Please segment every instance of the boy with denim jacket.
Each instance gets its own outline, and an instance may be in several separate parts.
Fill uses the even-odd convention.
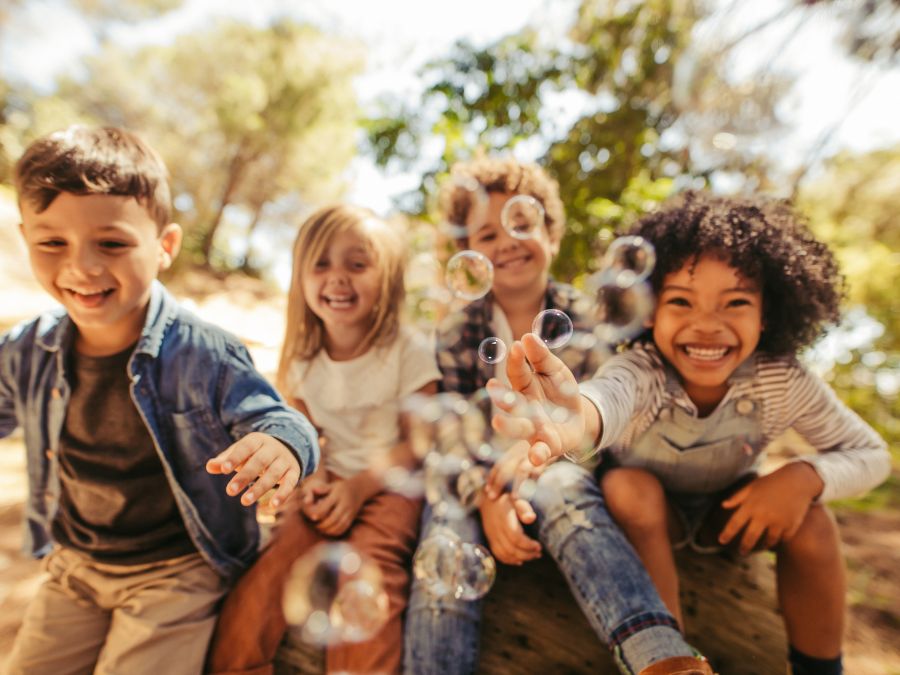
[[[276,484],[275,503],[285,500],[302,475],[312,473],[318,461],[316,434],[306,418],[289,407],[254,368],[245,348],[233,337],[187,313],[155,278],[170,266],[181,245],[181,228],[171,221],[166,169],[157,154],[137,137],[121,129],[74,127],[34,141],[16,165],[15,178],[24,235],[34,275],[63,308],[22,325],[0,338],[0,436],[22,425],[28,461],[29,495],[25,510],[26,549],[43,560],[47,577],[29,606],[7,666],[9,673],[128,672],[200,673],[220,598],[256,554],[260,537],[252,504]]]
[[[622,673],[648,675],[710,675],[709,664],[695,657],[630,544],[610,517],[595,477],[589,468],[566,461],[553,463],[536,480],[537,489],[530,503],[501,488],[528,463],[521,444],[509,448],[487,478],[488,486],[475,514],[449,520],[440,519],[428,505],[423,512],[421,535],[423,541],[437,526],[452,529],[462,540],[488,544],[495,557],[504,564],[519,565],[540,557],[545,549],[554,558],[597,637],[609,646]],[[549,274],[550,262],[558,252],[566,222],[556,182],[537,165],[517,162],[514,158],[482,157],[453,166],[453,181],[441,193],[441,212],[452,223],[462,224],[456,244],[484,254],[494,266],[492,292],[444,320],[437,333],[437,355],[442,377],[440,390],[470,395],[483,388],[491,377],[502,377],[505,369],[478,359],[480,341],[495,335],[509,344],[531,330],[535,315],[552,308],[567,313],[579,335],[590,334],[594,324],[584,308],[584,298],[573,287],[554,281]],[[465,675],[477,671],[482,602],[430,596],[424,581],[414,578],[405,626],[404,671],[407,675]],[[530,237],[513,236],[502,223],[504,211],[512,197],[527,196],[540,202],[543,219]],[[557,353],[579,379],[589,379],[600,365],[598,353],[573,340]],[[470,188],[477,183],[487,194],[486,198]]]

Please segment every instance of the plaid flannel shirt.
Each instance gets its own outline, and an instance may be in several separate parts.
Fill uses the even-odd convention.
[[[446,317],[439,327],[437,333],[437,358],[442,377],[439,387],[441,391],[471,394],[484,387],[489,379],[493,377],[496,365],[487,363],[478,357],[478,349],[483,340],[492,336],[493,296],[489,294],[483,298],[472,302],[460,311]],[[556,309],[565,312],[572,321],[576,334],[592,333],[594,326],[584,310],[584,296],[572,286],[556,282],[551,279],[546,290],[546,309]],[[594,375],[601,363],[602,351],[594,349],[583,349],[570,343],[554,352],[572,371],[577,380],[581,381]]]

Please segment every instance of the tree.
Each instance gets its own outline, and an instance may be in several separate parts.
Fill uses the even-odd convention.
[[[294,191],[312,202],[323,195],[332,198],[342,189],[340,174],[354,154],[357,111],[351,79],[362,67],[360,50],[308,26],[280,20],[268,28],[257,28],[236,22],[223,22],[202,33],[181,36],[171,45],[146,47],[134,52],[111,44],[85,62],[89,88],[79,79],[61,81],[57,96],[72,101],[90,119],[141,130],[164,155],[170,168],[174,193],[188,234],[186,248],[196,263],[227,268],[234,263],[214,250],[217,234],[230,213],[252,223],[262,216],[266,206]]]
[[[743,176],[745,186],[752,189],[764,181],[768,161],[740,139],[772,133],[779,127],[773,106],[788,83],[783,77],[742,83],[728,74],[726,57],[708,59],[701,45],[691,47],[691,29],[701,15],[692,2],[677,0],[646,0],[642,2],[583,0],[571,27],[568,41],[552,48],[542,44],[533,30],[509,36],[481,50],[460,42],[447,58],[427,65],[422,78],[430,82],[423,105],[413,109],[385,101],[383,115],[369,121],[371,146],[378,162],[410,164],[426,136],[443,138],[443,152],[435,166],[427,168],[418,199],[406,198],[402,207],[422,213],[426,199],[454,160],[466,157],[477,145],[489,152],[514,150],[522,141],[539,138],[546,149],[538,159],[559,181],[569,224],[553,272],[563,279],[571,279],[595,267],[598,249],[614,230],[670,194],[678,185],[705,183],[715,171],[729,171]],[[577,105],[585,111],[567,127],[557,130],[556,118],[565,116],[565,106]],[[677,72],[674,64],[689,60],[690,69]]]

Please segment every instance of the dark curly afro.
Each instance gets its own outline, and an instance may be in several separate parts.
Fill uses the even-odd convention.
[[[844,294],[844,282],[831,251],[810,233],[804,221],[784,202],[759,198],[721,197],[698,191],[688,191],[675,197],[639,220],[629,233],[643,237],[656,247],[657,263],[650,279],[654,292],[658,294],[665,277],[702,256],[715,255],[726,261],[746,278],[760,283],[763,296],[763,319],[765,327],[757,349],[775,355],[793,354],[816,339],[826,326],[839,321],[839,306]]]

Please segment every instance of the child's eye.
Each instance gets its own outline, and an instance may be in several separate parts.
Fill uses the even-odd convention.
[[[690,307],[689,301],[685,298],[680,297],[671,298],[667,300],[666,304],[673,305],[681,307]]]
[[[368,268],[368,264],[363,261],[360,261],[351,263],[351,269],[356,271],[360,271],[364,270]]]
[[[58,239],[50,239],[37,242],[37,246],[41,248],[48,249],[52,249],[59,248],[66,245],[64,240]]]
[[[324,260],[318,260],[314,265],[314,269],[317,270],[322,270],[327,269],[328,265],[328,261]]]
[[[100,242],[100,248],[108,250],[117,250],[125,248],[129,245],[125,242],[112,240],[109,240]]]
[[[744,298],[731,299],[727,304],[727,307],[736,307],[747,306],[751,304],[750,301]]]
[[[482,235],[476,238],[476,242],[488,242],[493,241],[497,236],[493,233]]]

